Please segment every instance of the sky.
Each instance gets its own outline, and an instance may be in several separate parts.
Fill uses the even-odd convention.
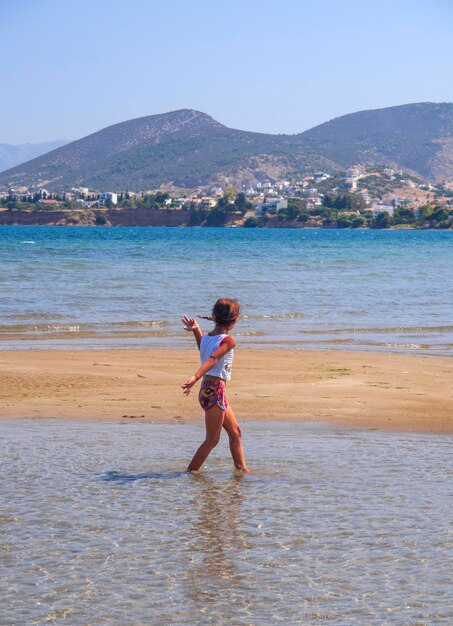
[[[61,139],[78,139],[107,126],[134,118],[185,108],[201,110],[229,127],[267,133],[297,133],[347,113],[415,102],[453,102],[453,0],[247,0],[55,0],[0,0],[1,46],[0,79],[0,143],[22,144]]]

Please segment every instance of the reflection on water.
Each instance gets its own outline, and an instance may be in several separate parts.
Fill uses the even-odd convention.
[[[240,508],[244,500],[242,487],[243,475],[233,471],[231,477],[219,481],[203,473],[192,476],[198,487],[191,501],[191,505],[196,514],[189,532],[188,551],[190,562],[185,578],[187,596],[202,613],[211,605],[216,606],[220,603],[227,616],[232,597],[236,598],[235,612],[248,605],[241,593],[241,587],[245,578],[238,563],[248,546],[239,519]],[[222,599],[219,598],[219,585],[222,589]]]
[[[339,429],[324,425],[275,422],[245,422],[243,431],[246,450],[252,473],[243,476],[232,469],[226,437],[198,475],[184,471],[200,436],[201,425],[116,424],[24,420],[0,422],[3,474],[0,495],[0,624],[28,624],[65,623],[73,625],[176,624],[255,625],[331,623],[337,625],[452,624],[450,567],[451,437]]]

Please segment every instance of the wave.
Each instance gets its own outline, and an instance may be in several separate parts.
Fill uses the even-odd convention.
[[[0,325],[0,334],[18,333],[18,334],[22,333],[26,334],[35,332],[36,333],[61,332],[80,332],[82,329],[82,325],[76,324],[11,324],[7,325]]]
[[[54,313],[34,312],[6,315],[3,317],[12,320],[25,320],[27,321],[35,319],[42,320],[52,320],[63,319],[66,317],[63,315]]]
[[[137,321],[129,321],[113,322],[108,325],[115,327],[134,327],[155,328],[159,328],[169,326],[169,323],[163,320],[153,320]]]
[[[255,321],[271,319],[297,319],[304,318],[305,314],[301,312],[295,312],[293,313],[270,314],[250,315],[244,315],[239,318],[242,320],[251,321]]]
[[[331,334],[358,333],[382,333],[380,334],[389,333],[405,333],[403,334],[414,333],[418,334],[423,333],[448,333],[453,332],[453,326],[447,325],[441,325],[439,326],[425,326],[403,327],[366,327],[323,329],[299,329],[298,332],[302,334],[325,335]]]
[[[45,337],[69,336],[72,335],[81,338],[86,338],[100,336],[105,338],[110,337],[119,337],[164,336],[169,335],[165,328],[170,325],[162,320],[151,320],[147,321],[116,322],[98,323],[42,323],[6,324],[0,325],[0,340],[9,339],[13,336],[18,339],[24,338],[31,339]]]

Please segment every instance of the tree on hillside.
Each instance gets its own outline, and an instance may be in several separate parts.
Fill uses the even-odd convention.
[[[245,221],[243,225],[246,228],[253,228],[257,227],[257,221],[255,217],[251,216],[250,215]]]
[[[166,192],[156,192],[158,193],[154,194],[154,199],[156,203],[160,206],[165,206],[166,202],[170,197],[170,195]]]
[[[414,213],[411,209],[400,207],[394,211],[393,220],[393,224],[413,224],[416,220]]]
[[[335,204],[335,201],[336,197],[334,194],[330,193],[325,193],[323,199],[323,206],[327,207],[328,208],[333,208]]]
[[[301,214],[305,212],[304,202],[299,198],[289,198],[287,204],[287,218],[290,220],[297,220]]]
[[[418,217],[417,222],[419,225],[423,225],[426,222],[433,211],[433,207],[429,204],[425,204],[421,206],[420,205],[418,212]]]
[[[216,227],[220,227],[225,225],[227,218],[227,213],[224,208],[215,207],[206,217],[205,226]]]
[[[104,214],[101,213],[97,213],[95,219],[95,224],[99,226],[105,225],[107,222],[107,220]]]
[[[189,226],[199,226],[203,223],[206,218],[206,211],[200,208],[192,202],[189,209]]]
[[[352,222],[351,227],[354,228],[358,228],[366,224],[366,220],[365,217],[362,216],[352,217]]]
[[[337,219],[337,228],[342,228],[340,229],[347,228],[351,228],[352,226],[352,221],[351,216],[347,215],[343,215],[343,216],[340,214]]]
[[[216,209],[223,210],[231,206],[231,204],[229,196],[225,193],[219,198],[216,205],[214,208]]]
[[[224,196],[228,202],[233,203],[236,199],[237,195],[237,191],[234,187],[230,186],[225,189]]]
[[[146,194],[141,197],[137,199],[137,206],[145,208],[158,209],[164,204],[164,200],[161,198],[164,196],[168,197],[168,194],[163,194],[157,193],[159,194]]]
[[[247,201],[245,194],[243,192],[239,192],[241,193],[238,193],[235,199],[233,205],[234,203],[235,210],[239,210],[243,214],[245,214],[248,210],[252,210],[253,206],[251,202]]]
[[[228,213],[238,211],[243,214],[252,209],[253,209],[253,205],[246,198],[245,194],[241,192],[238,194],[234,188],[230,187],[225,192],[222,197],[220,197],[215,206],[207,215],[206,220],[206,226],[222,226],[226,223]]]
[[[364,201],[354,193],[347,192],[345,193],[340,193],[335,195],[332,193],[325,193],[323,200],[323,206],[330,208],[334,208],[339,211],[344,210],[357,210],[362,209],[365,205]]]
[[[338,210],[357,210],[364,207],[365,205],[363,200],[355,194],[351,193],[345,193],[343,194],[339,194],[336,199],[334,205]]]
[[[450,213],[449,209],[442,207],[436,207],[428,219],[431,227],[438,228],[446,228],[451,227],[452,223],[449,219]]]
[[[321,205],[309,211],[309,215],[318,216],[324,219],[328,223],[336,221],[337,217],[337,212],[332,208]]]
[[[386,211],[382,211],[384,212],[381,212],[372,220],[371,225],[374,228],[378,228],[378,229],[390,227],[389,226],[391,223],[391,218],[388,212]]]

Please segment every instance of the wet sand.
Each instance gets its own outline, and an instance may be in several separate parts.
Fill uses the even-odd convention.
[[[453,434],[453,360],[448,358],[360,352],[247,349],[236,349],[232,380],[228,385],[228,398],[239,420],[254,419],[325,421],[353,427]],[[0,418],[44,418],[159,422],[200,420],[202,416],[195,390],[188,398],[182,395],[181,385],[198,369],[197,350],[151,349],[147,350],[65,351],[46,351],[0,352],[1,383],[0,394]]]

